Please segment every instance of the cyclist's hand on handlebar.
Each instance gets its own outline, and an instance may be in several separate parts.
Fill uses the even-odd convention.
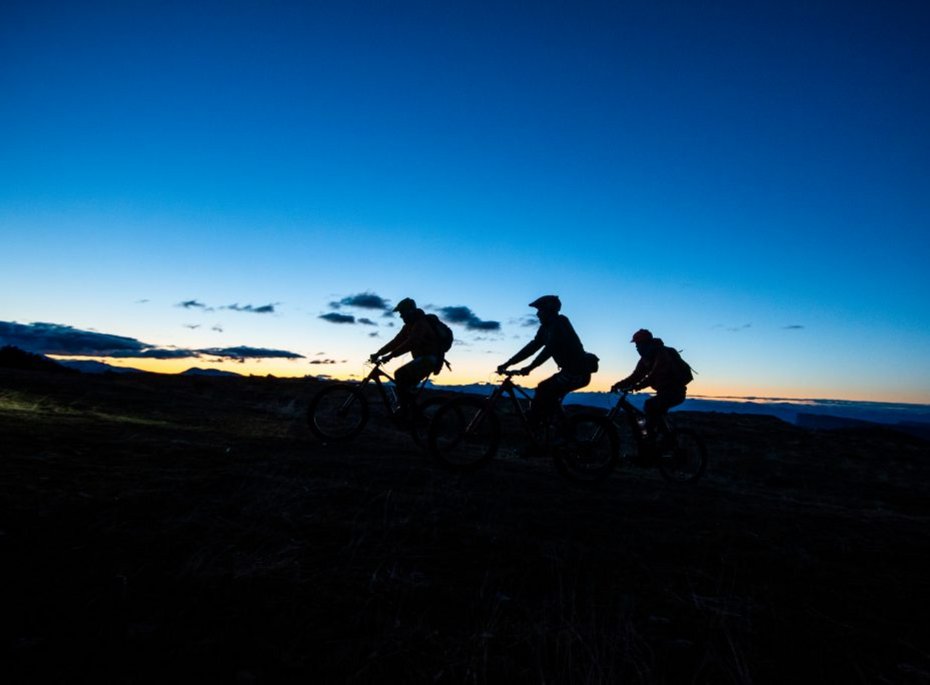
[[[503,364],[497,367],[496,372],[499,375],[503,375],[505,374],[507,370],[507,366]]]
[[[532,370],[531,368],[527,367],[523,368],[512,371],[513,375],[522,376],[527,376]]]

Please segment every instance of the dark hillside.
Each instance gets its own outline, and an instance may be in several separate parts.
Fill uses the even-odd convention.
[[[130,375],[86,376],[0,370],[0,553],[5,569],[0,650],[19,681],[115,681],[340,682],[777,683],[807,681],[921,683],[930,680],[930,516],[928,443],[897,432],[808,431],[768,417],[705,413],[681,414],[680,419],[705,434],[712,458],[706,478],[695,486],[668,486],[652,471],[628,467],[594,490],[562,481],[549,461],[516,459],[511,450],[477,474],[459,476],[441,470],[380,416],[348,445],[320,445],[303,425],[302,410],[322,382],[311,380]]]
[[[73,371],[42,355],[27,352],[17,347],[8,345],[0,348],[0,369],[13,369],[33,371],[42,371],[54,373],[73,373]]]

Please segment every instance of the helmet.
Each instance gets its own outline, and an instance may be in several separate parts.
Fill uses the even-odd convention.
[[[528,306],[534,307],[540,310],[556,312],[559,312],[561,308],[561,302],[557,295],[544,295],[531,302]]]
[[[407,297],[398,302],[393,311],[398,312],[402,314],[406,312],[412,311],[416,309],[416,305],[415,301],[411,298]]]
[[[640,329],[634,333],[631,340],[632,343],[644,343],[653,340],[653,334],[649,330],[645,329]]]

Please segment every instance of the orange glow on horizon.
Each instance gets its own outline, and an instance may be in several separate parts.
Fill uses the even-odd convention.
[[[115,367],[132,368],[154,373],[179,374],[192,368],[213,369],[233,372],[245,376],[272,376],[284,378],[299,378],[307,376],[328,376],[335,380],[359,380],[370,368],[363,363],[354,364],[314,365],[304,360],[283,360],[277,359],[209,362],[202,359],[170,359],[120,358],[48,355],[57,360],[100,361]],[[689,387],[688,397],[706,399],[735,400],[757,398],[794,400],[827,399],[851,401],[930,404],[927,394],[900,392],[878,395],[864,387],[843,392],[817,387],[800,388],[787,386],[766,387],[755,385],[730,386],[707,381],[698,378]],[[470,368],[468,362],[461,362],[433,377],[434,384],[449,387],[478,384],[496,384],[501,378],[483,363],[480,368]],[[607,392],[613,382],[624,376],[603,368],[582,392]],[[544,367],[527,377],[518,379],[518,384],[531,389],[555,370]],[[385,370],[392,375],[401,362],[386,365]]]

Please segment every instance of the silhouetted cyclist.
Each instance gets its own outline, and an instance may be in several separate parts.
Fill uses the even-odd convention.
[[[641,357],[632,374],[612,386],[611,391],[633,391],[648,387],[655,389],[655,395],[644,402],[647,435],[653,436],[662,417],[669,409],[682,403],[686,396],[686,386],[693,378],[690,368],[675,349],[664,345],[662,339],[654,337],[650,330],[640,329],[633,335],[631,340]]]
[[[524,360],[541,349],[541,353],[527,366],[517,371],[517,375],[526,375],[549,359],[553,359],[560,369],[558,373],[540,382],[535,391],[528,415],[531,426],[537,428],[558,409],[559,404],[568,393],[586,386],[591,382],[591,375],[597,368],[597,357],[584,351],[581,341],[566,316],[560,314],[561,302],[556,295],[545,295],[527,305],[537,309],[537,315],[541,324],[533,340],[506,362],[497,367],[497,373],[504,373],[509,366]]]
[[[414,359],[397,369],[394,375],[401,415],[409,418],[416,388],[419,382],[432,373],[438,373],[444,361],[444,354],[452,340],[443,341],[440,326],[450,337],[452,332],[433,315],[428,315],[410,298],[403,298],[393,310],[399,313],[404,323],[398,334],[370,357],[371,361],[386,361],[410,352]]]

